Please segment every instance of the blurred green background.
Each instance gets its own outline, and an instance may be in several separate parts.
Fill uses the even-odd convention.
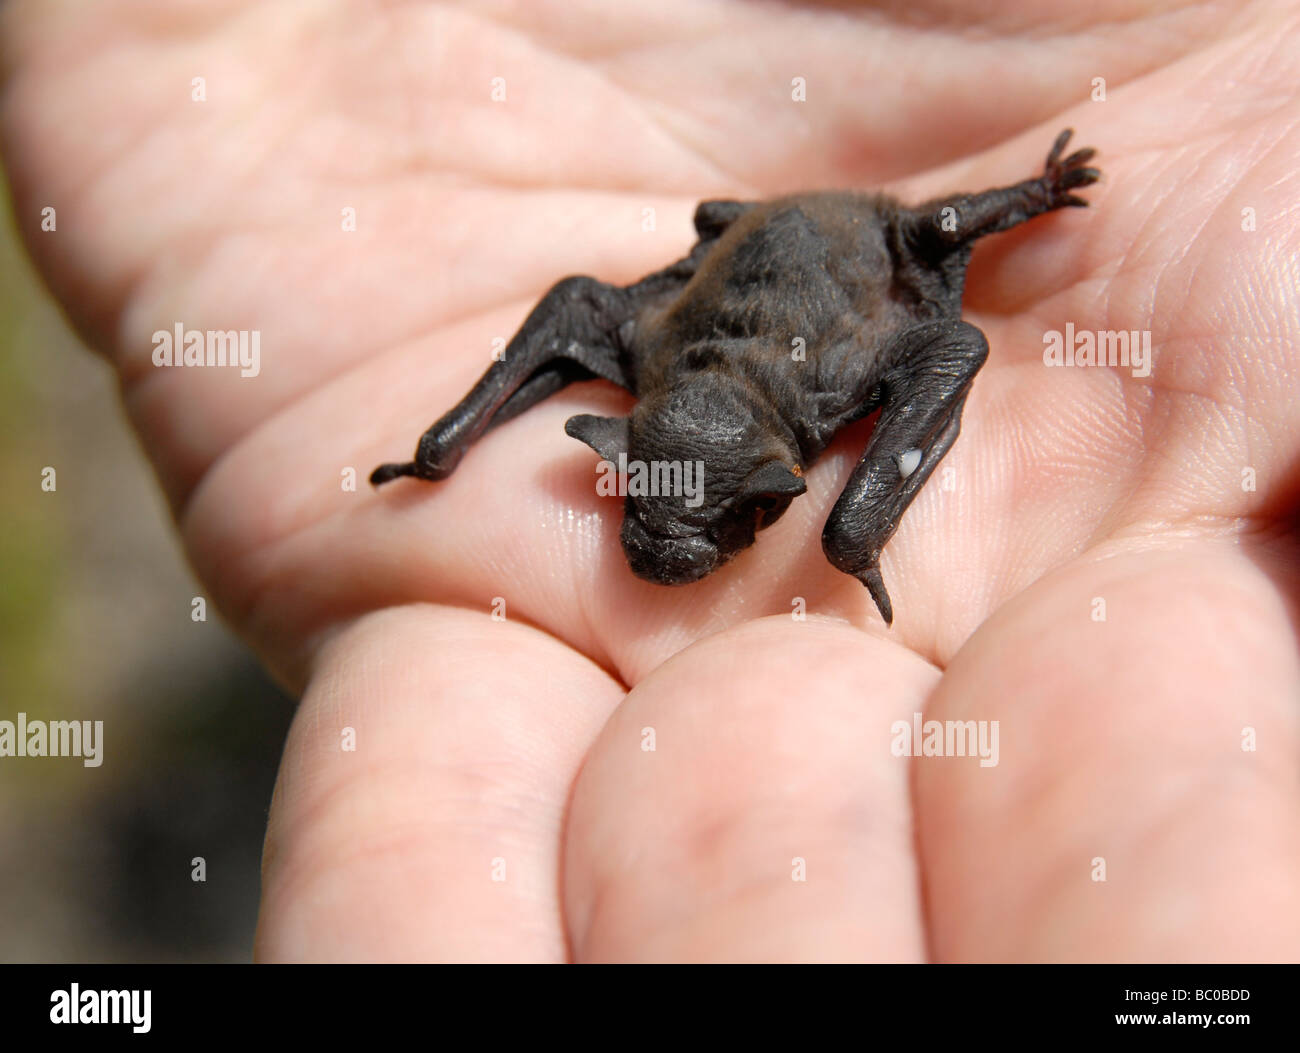
[[[190,620],[191,599],[202,592],[182,556],[169,514],[120,407],[115,379],[105,362],[80,345],[31,268],[15,234],[9,192],[0,177],[0,508],[0,720],[104,720],[103,764],[89,769],[77,758],[0,758],[0,961],[248,961],[257,907],[261,845],[274,777],[293,706],[210,611],[206,623]],[[41,491],[41,471],[48,464],[58,471],[56,492]],[[191,881],[191,859],[206,859],[207,881]]]

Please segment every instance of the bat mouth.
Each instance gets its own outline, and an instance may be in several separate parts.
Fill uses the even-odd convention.
[[[621,538],[627,561],[634,574],[643,579],[661,585],[687,584],[703,578],[721,563],[718,545],[703,532],[673,537],[653,534],[634,516],[628,515],[624,520]]]

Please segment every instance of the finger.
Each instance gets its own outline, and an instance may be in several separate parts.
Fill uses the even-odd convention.
[[[890,725],[898,715],[919,709],[939,674],[915,655],[839,623],[769,618],[731,629],[693,645],[635,687],[596,743],[575,788],[567,837],[564,892],[574,953],[579,961],[734,961],[921,960],[925,951],[908,790],[908,762],[890,754]]]
[[[1071,566],[1034,586],[979,631],[952,662],[927,716],[939,720],[1000,721],[1000,762],[995,766],[924,757],[917,764],[917,814],[934,953],[945,961],[1153,961],[1294,960],[1300,945],[1300,736],[1296,705],[1300,684],[1294,632],[1273,584],[1244,556],[1203,545],[1181,552],[1145,552]],[[1093,618],[1103,599],[1105,621]]]
[[[543,633],[526,626],[454,610],[411,606],[367,617],[326,646],[291,731],[273,801],[264,859],[263,893],[255,955],[270,961],[562,961],[567,955],[557,893],[563,808],[582,756],[624,691],[608,675]]]

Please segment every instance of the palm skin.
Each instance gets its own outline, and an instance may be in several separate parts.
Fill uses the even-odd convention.
[[[194,565],[226,615],[303,701],[286,748],[268,830],[257,954],[265,960],[406,959],[1120,960],[1294,959],[1300,947],[1300,741],[1296,631],[1296,304],[1297,13],[1288,3],[1140,15],[1118,0],[1067,26],[1012,0],[983,33],[969,33],[960,4],[908,4],[910,16],[726,4],[610,7],[402,4],[365,16],[352,6],[218,3],[182,17],[161,0],[96,7],[23,0],[4,7],[3,143],[19,216],[34,256],[83,333],[121,368],[125,401],[168,494]],[[696,200],[826,186],[888,187],[909,202],[1032,176],[1057,129],[1069,124],[1106,172],[1085,209],[1046,216],[977,247],[964,304],[993,349],[965,407],[963,434],[882,557],[897,619],[886,631],[862,587],[824,562],[819,531],[866,438],[865,424],[846,432],[809,474],[809,492],[750,549],[701,584],[665,590],[633,578],[617,544],[621,504],[594,496],[593,454],[563,434],[570,414],[626,412],[629,397],[602,383],[573,386],[481,440],[447,482],[344,490],[340,473],[406,455],[416,434],[465,392],[546,287],[571,272],[627,283],[683,253]],[[191,327],[262,331],[262,375],[152,368],[150,334],[180,321]],[[1147,380],[1111,369],[1045,369],[1041,335],[1069,322],[1081,329],[1151,329],[1157,363]],[[1000,764],[890,756],[891,724],[923,709],[929,719],[1000,721]],[[58,208],[58,235],[37,231],[44,205]],[[206,77],[208,101],[190,101],[194,76]],[[1092,78],[1106,77],[1106,101],[1089,101]]]

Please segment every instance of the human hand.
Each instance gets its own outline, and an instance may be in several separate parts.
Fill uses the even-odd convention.
[[[1286,3],[1148,14],[1122,0],[1061,21],[1011,0],[982,28],[958,4],[909,3],[908,14],[741,5],[399,5],[364,14],[351,5],[18,2],[4,8],[3,148],[31,252],[84,335],[120,367],[126,404],[168,494],[193,564],[223,611],[302,702],[284,756],[268,833],[257,955],[266,959],[1226,960],[1294,957],[1300,935],[1295,531],[1296,461],[1296,12]],[[883,554],[896,622],[887,632],[861,586],[825,563],[820,529],[866,438],[864,425],[845,433],[809,474],[809,492],[747,552],[700,584],[669,591],[633,578],[617,543],[621,504],[595,497],[592,453],[563,434],[568,415],[627,411],[628,397],[600,383],[573,386],[482,439],[447,482],[344,491],[340,473],[406,454],[415,436],[465,392],[545,288],[570,272],[628,283],[683,254],[697,200],[884,182],[910,202],[1023,178],[1061,126],[1101,152],[1091,208],[1045,217],[977,248],[964,303],[993,350],[966,403],[963,433]],[[153,368],[151,333],[185,327],[261,332],[262,371]],[[1153,372],[1044,367],[1043,332],[1150,329]],[[1000,762],[890,756],[891,724],[926,719],[999,721]],[[57,208],[57,233],[38,230],[43,206]],[[1096,76],[1107,78],[1106,102],[1087,99]],[[789,98],[796,76],[808,78],[807,102]]]

